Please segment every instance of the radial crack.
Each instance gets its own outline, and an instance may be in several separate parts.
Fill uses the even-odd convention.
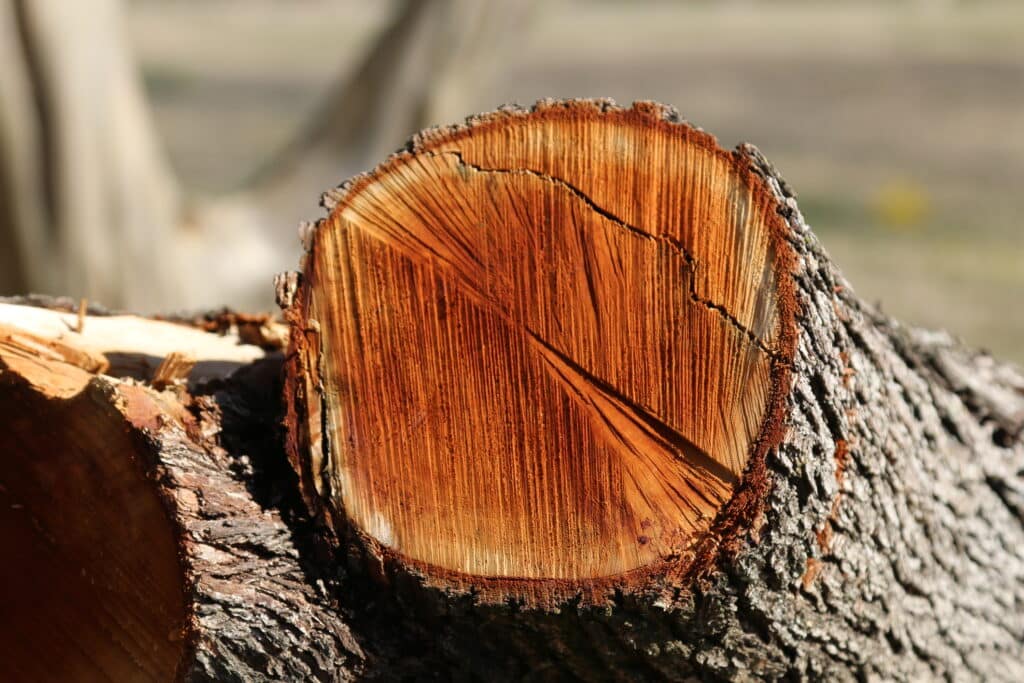
[[[690,269],[690,276],[687,280],[690,299],[715,313],[750,340],[756,346],[775,362],[782,362],[779,354],[768,346],[761,337],[754,333],[724,306],[700,295],[696,290],[696,269],[699,263],[695,257],[679,241],[667,236],[656,235],[628,223],[613,213],[599,205],[583,191],[563,179],[532,169],[507,169],[483,167],[466,161],[460,151],[454,150],[439,151],[421,150],[421,154],[433,157],[449,156],[455,158],[461,170],[468,169],[485,174],[526,175],[536,177],[551,183],[564,189],[581,201],[593,211],[625,230],[646,240],[652,240],[667,244],[678,251]]]
[[[622,394],[611,385],[592,374],[549,344],[531,329],[524,327],[525,332],[540,349],[545,360],[554,368],[562,381],[570,385],[594,409],[603,413],[609,407],[642,430],[644,439],[653,441],[675,458],[700,473],[712,476],[729,485],[734,484],[738,478],[736,474],[658,417]],[[631,439],[624,438],[628,445],[637,450]],[[703,490],[699,487],[694,488],[703,496]]]

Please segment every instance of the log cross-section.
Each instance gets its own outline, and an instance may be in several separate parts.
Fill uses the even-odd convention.
[[[292,457],[298,463],[313,461],[305,475],[342,527],[356,533],[373,552],[448,586],[460,585],[496,602],[511,598],[543,602],[580,593],[587,596],[691,572],[751,510],[745,510],[763,486],[762,457],[778,431],[780,404],[794,342],[793,259],[773,195],[742,154],[721,150],[712,138],[649,104],[624,111],[579,101],[487,116],[465,127],[427,132],[388,162],[332,195],[332,213],[314,232],[298,302],[292,312],[304,361],[294,380],[317,392],[305,410],[310,438]]]

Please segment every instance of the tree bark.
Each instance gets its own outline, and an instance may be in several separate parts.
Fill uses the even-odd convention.
[[[1021,680],[1024,670],[1024,373],[939,333],[905,327],[858,300],[804,221],[786,183],[754,147],[743,146],[732,155],[777,213],[795,305],[793,346],[779,357],[787,366],[780,401],[785,427],[762,456],[754,448],[733,494],[759,495],[748,515],[729,516],[730,500],[700,533],[708,553],[670,558],[663,574],[587,590],[588,578],[534,601],[515,581],[496,584],[480,574],[452,580],[387,549],[380,537],[367,532],[319,479],[346,454],[343,443],[316,441],[339,413],[322,412],[337,376],[318,374],[331,326],[306,306],[315,280],[309,270],[358,192],[405,164],[425,163],[423,149],[438,142],[428,136],[364,181],[327,195],[333,214],[312,231],[305,275],[280,278],[277,291],[291,326],[291,350],[286,355],[252,346],[230,346],[255,355],[229,360],[203,343],[180,341],[149,351],[84,340],[103,331],[100,317],[86,317],[82,336],[70,331],[74,315],[53,313],[64,327],[44,326],[24,306],[0,306],[0,386],[3,523],[22,552],[6,563],[3,648],[8,680],[53,678],[58,662],[65,677],[222,680],[348,679],[821,680]],[[625,112],[605,103],[545,104],[534,112],[510,111],[475,120],[468,131],[528,124],[544,112],[583,109],[595,122],[620,117],[691,139],[701,139],[669,110],[646,104]],[[198,360],[189,380],[158,391],[147,382],[172,347]],[[243,319],[204,322],[209,330],[242,325],[257,344],[274,348],[272,327]],[[709,299],[732,324],[744,324],[743,311]],[[576,186],[598,209],[638,226]],[[460,161],[486,170],[488,160],[472,159],[466,143]],[[140,510],[130,523],[113,523],[125,509]],[[224,338],[178,325],[176,329],[216,341]],[[754,338],[774,351],[773,337],[761,330]],[[52,503],[84,513],[65,519]],[[53,471],[75,486],[54,488]],[[145,536],[148,553],[130,552]],[[69,596],[46,588],[76,586]],[[137,554],[151,564],[125,565]],[[747,485],[763,473],[766,487]],[[30,644],[46,642],[46,658]]]

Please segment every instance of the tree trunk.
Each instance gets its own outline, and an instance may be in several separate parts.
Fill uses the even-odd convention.
[[[124,34],[120,2],[65,3],[48,0],[3,0],[0,4],[0,198],[0,246],[15,268],[0,270],[0,287],[9,292],[21,289],[80,292],[118,306],[146,307],[170,303],[173,236],[179,217],[178,189],[160,149]],[[144,290],[132,285],[145,281]]]
[[[17,553],[4,566],[4,678],[375,679],[725,680],[746,679],[1021,680],[1024,672],[1024,373],[939,334],[903,327],[859,301],[809,230],[780,175],[749,145],[729,154],[662,106],[575,102],[508,110],[422,136],[371,174],[326,195],[331,214],[309,232],[303,272],[278,279],[278,294],[290,327],[290,351],[279,354],[280,331],[268,321],[236,315],[194,322],[211,331],[237,329],[250,344],[165,322],[86,316],[80,335],[76,315],[0,305],[0,364],[2,524]]]

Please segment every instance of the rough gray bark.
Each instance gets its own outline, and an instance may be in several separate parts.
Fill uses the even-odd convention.
[[[281,359],[272,359],[244,370],[222,389],[197,398],[191,409],[201,424],[220,427],[219,442],[193,438],[179,429],[147,434],[159,444],[155,463],[165,495],[176,502],[175,518],[182,527],[183,555],[188,558],[195,623],[192,643],[194,660],[181,668],[187,679],[217,681],[278,680],[351,680],[364,655],[341,615],[335,612],[320,574],[330,577],[329,571],[303,560],[299,550],[311,542],[307,534],[293,532],[285,520],[298,515],[299,511],[281,503],[281,491],[290,482],[286,472],[263,469],[278,462],[257,452],[276,442],[276,391]]]
[[[600,608],[565,604],[558,614],[527,611],[514,604],[485,607],[423,587],[402,574],[375,575],[353,548],[333,548],[305,514],[274,425],[281,413],[273,361],[264,361],[196,392],[188,407],[196,428],[134,425],[152,446],[150,466],[178,523],[190,579],[195,648],[180,672],[191,680],[397,679],[582,680],[1022,680],[1024,669],[1024,371],[962,346],[947,335],[906,328],[858,300],[807,226],[785,182],[754,148],[743,149],[776,194],[800,263],[796,278],[801,311],[785,438],[767,459],[773,481],[763,518],[732,556],[666,603],[621,595]],[[113,380],[95,379],[88,390],[105,397]]]
[[[749,546],[718,576],[706,597],[721,608],[716,636],[722,643],[695,656],[704,670],[727,676],[764,667],[764,674],[917,680],[934,677],[1021,680],[1024,649],[1024,618],[1019,608],[1024,597],[1024,517],[1019,502],[1024,466],[1024,373],[964,347],[944,334],[905,328],[859,301],[807,227],[785,183],[754,148],[746,148],[754,163],[765,173],[784,206],[801,266],[797,278],[803,311],[786,440],[769,461],[775,480],[760,542]]]

